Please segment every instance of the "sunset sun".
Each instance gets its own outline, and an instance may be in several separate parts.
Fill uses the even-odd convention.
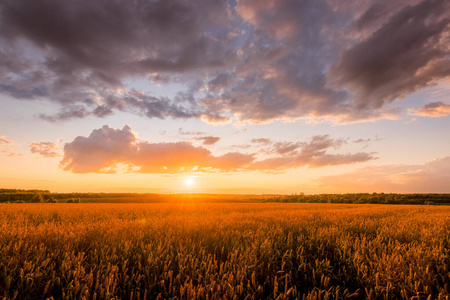
[[[191,187],[195,184],[195,180],[194,179],[189,177],[190,178],[186,178],[184,181],[184,183],[187,187]]]

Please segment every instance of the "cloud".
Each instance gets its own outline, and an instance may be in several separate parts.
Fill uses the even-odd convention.
[[[241,50],[241,59],[237,64],[236,71],[237,77],[217,90],[210,89],[208,94],[198,102],[207,109],[221,113],[232,112],[238,121],[258,124],[279,120],[291,121],[300,118],[329,120],[335,123],[351,123],[365,121],[373,121],[383,118],[397,120],[400,116],[400,109],[386,106],[391,102],[428,85],[435,83],[450,74],[446,57],[449,53],[445,41],[449,31],[446,25],[445,12],[449,10],[444,1],[424,1],[416,7],[409,6],[416,2],[399,1],[393,4],[388,1],[375,1],[366,6],[356,2],[353,8],[345,10],[337,10],[325,1],[264,1],[244,0],[238,2],[237,11],[242,18],[250,24],[249,29],[253,37]],[[402,72],[402,62],[414,60],[414,64],[408,64],[408,70]],[[409,18],[420,20],[409,25],[405,20]],[[359,11],[354,17],[348,12],[353,9]],[[226,78],[223,73],[217,72],[216,78]],[[410,49],[410,40],[414,44]],[[421,21],[425,19],[434,21]]]
[[[434,102],[427,104],[422,107],[418,109],[408,109],[408,114],[413,115],[424,117],[441,117],[446,116],[450,114],[450,105],[446,104],[442,102]]]
[[[121,96],[111,91],[124,88],[124,79],[139,76],[151,78],[160,82],[168,82],[170,77],[167,73],[187,73],[200,70],[216,69],[233,59],[233,51],[227,34],[229,30],[228,4],[222,1],[216,2],[205,1],[187,2],[175,0],[150,2],[138,0],[131,3],[126,1],[111,2],[104,0],[94,2],[83,0],[72,3],[42,0],[25,0],[11,1],[7,0],[0,4],[0,78],[0,92],[19,99],[33,99],[45,97],[63,105],[62,111],[57,116],[41,116],[50,121],[60,121],[72,118],[81,118],[91,115],[103,117],[118,109],[145,114],[149,117],[200,118],[200,113],[206,115],[210,113],[199,107],[196,112],[184,110],[174,103],[184,99],[149,98],[148,94],[138,96],[130,91]],[[92,111],[84,107],[87,100],[98,104]],[[120,108],[116,105],[118,100],[123,102]],[[144,99],[142,104],[135,101]]]
[[[202,141],[203,145],[212,145],[218,142],[220,139],[219,137],[211,136],[206,136],[202,137],[195,138],[195,140],[197,140]]]
[[[450,188],[447,182],[450,182],[450,157],[446,156],[418,165],[407,165],[403,164],[376,166],[372,166],[359,169],[353,172],[330,176],[324,176],[318,179],[318,183],[324,188],[336,189],[341,191],[350,192],[368,192],[366,191],[381,192],[412,193],[450,193]]]
[[[2,1],[1,10],[3,22],[2,34],[9,39],[27,38],[43,51],[50,49],[46,56],[45,64],[60,75],[67,75],[71,72],[89,70],[90,79],[113,84],[119,82],[122,76],[128,73],[136,74],[150,70],[154,72],[163,71],[185,71],[193,68],[214,67],[223,64],[224,53],[228,50],[225,43],[216,41],[207,32],[207,28],[217,28],[217,37],[222,37],[226,41],[227,17],[225,13],[228,5],[224,2],[197,1],[193,4],[174,0],[149,2],[145,1],[123,2],[113,2],[102,0],[95,2],[84,0],[69,4],[57,1],[34,0]]]
[[[13,142],[8,139],[4,136],[0,136],[0,145],[10,145],[14,144]]]
[[[328,153],[330,149],[338,149],[347,142],[342,139],[334,139],[327,135],[318,135],[312,137],[310,141],[306,142],[291,143],[291,142],[266,143],[263,145],[274,145],[275,147],[269,146],[267,153],[276,153],[277,156],[254,162],[250,167],[255,170],[259,170],[278,171],[286,169],[302,167],[307,165],[312,168],[337,165],[350,164],[370,161],[376,159],[372,154],[363,152],[343,154]]]
[[[371,141],[371,140],[370,138],[366,139],[359,138],[359,139],[354,140],[353,143],[367,143]]]
[[[353,110],[361,111],[371,111],[376,110],[393,101],[424,87],[429,86],[446,77],[450,74],[450,62],[446,57],[450,54],[448,46],[450,29],[448,13],[450,9],[449,3],[444,0],[425,0],[414,6],[406,6],[393,16],[376,31],[365,39],[355,44],[347,50],[342,51],[339,61],[333,63],[328,74],[328,85],[340,89],[345,86],[355,94]]]
[[[4,147],[7,146],[14,146],[21,145],[7,138],[5,137],[7,136],[0,136],[0,152],[5,153],[7,156],[12,157],[18,157],[23,156],[23,153],[17,152],[11,148],[9,147]]]
[[[130,172],[153,173],[162,173],[173,174],[191,172],[224,172],[245,171],[280,171],[290,168],[294,168],[307,165],[314,167],[362,162],[374,159],[372,155],[367,153],[345,154],[331,154],[327,152],[331,149],[336,149],[343,145],[343,139],[333,139],[327,135],[313,137],[307,142],[299,142],[295,148],[289,147],[288,143],[282,143],[284,147],[276,146],[272,158],[256,161],[256,153],[229,152],[216,157],[209,149],[197,147],[188,142],[154,143],[138,139],[137,134],[127,125],[120,129],[114,129],[106,125],[99,129],[93,130],[88,137],[78,136],[71,142],[64,144],[64,156],[60,163],[60,167],[67,171],[75,173],[88,173],[93,172],[110,173],[123,166]],[[299,146],[302,150],[296,151]],[[205,137],[209,139],[217,137]],[[45,146],[51,147],[44,143]]]
[[[222,171],[232,171],[244,167],[252,162],[254,158],[252,154],[227,153],[221,156],[215,156],[208,150],[202,147],[196,147],[187,142],[167,143],[151,143],[137,139],[136,133],[127,125],[121,129],[113,129],[106,125],[100,129],[96,129],[87,137],[79,136],[64,146],[64,157],[60,164],[63,169],[75,173],[103,172],[107,169],[109,173],[111,168],[118,164],[136,166],[141,173],[176,173],[217,170]]]
[[[195,131],[186,131],[181,128],[179,128],[178,131],[179,134],[182,135],[201,135],[205,134],[205,132]]]
[[[19,157],[23,156],[23,153],[17,152],[15,151],[11,148],[3,148],[5,149],[1,149],[1,152],[6,154],[9,157]]]
[[[80,119],[88,116],[105,117],[114,114],[114,111],[131,112],[150,118],[155,118],[159,119],[172,118],[186,119],[193,118],[206,118],[212,122],[221,123],[228,122],[229,118],[218,115],[196,106],[188,99],[184,99],[182,95],[177,96],[174,100],[164,97],[157,97],[151,96],[141,91],[133,89],[120,89],[116,90],[102,90],[98,95],[101,100],[101,106],[91,99],[85,99],[82,104],[68,105],[63,106],[60,112],[54,115],[39,115],[39,118],[52,122],[64,121],[74,119]]]
[[[29,145],[31,153],[36,153],[41,155],[47,158],[55,158],[60,157],[62,156],[61,152],[61,148],[57,143],[53,142],[34,142]]]
[[[258,139],[253,139],[252,138],[251,143],[255,143],[259,144],[268,145],[272,143],[273,142],[269,139],[265,138],[256,138]]]
[[[90,111],[89,113],[84,106],[78,105],[71,105],[73,106],[64,107],[62,111],[55,115],[50,115],[40,114],[39,117],[47,121],[52,122],[64,121],[72,119],[78,119],[83,118],[89,115]]]
[[[214,113],[210,114],[202,113],[204,114],[200,114],[200,119],[206,123],[214,125],[220,125],[227,124],[232,122],[232,120],[230,117],[219,115],[221,114],[216,114]]]
[[[201,141],[203,145],[212,145],[219,141],[220,139],[220,137],[212,136],[199,136],[205,134],[205,132],[195,131],[186,131],[181,128],[178,129],[178,134],[185,136],[198,136],[194,138],[194,140]]]
[[[282,155],[293,152],[298,149],[301,145],[301,143],[285,142],[278,142],[273,145],[274,149],[275,152],[281,155]]]
[[[361,162],[365,162],[376,159],[372,154],[360,152],[361,153],[349,154],[325,154],[321,156],[313,158],[309,164],[310,167],[318,167],[335,165],[352,164]]]
[[[301,145],[301,143],[297,142],[276,142],[266,138],[256,138],[258,139],[253,139],[252,138],[251,143],[259,145],[261,147],[263,147],[259,150],[262,151],[266,153],[276,153],[282,155],[288,153],[293,152],[298,149]]]
[[[233,78],[230,74],[222,72],[219,72],[213,79],[208,82],[208,89],[210,90],[217,91],[222,90],[229,86],[232,82]]]
[[[127,112],[150,118],[198,119],[216,125],[233,122],[259,124],[276,120],[291,121],[301,118],[346,123],[399,118],[401,112],[390,104],[413,92],[441,81],[450,75],[449,48],[449,3],[444,0],[357,1],[349,5],[348,1],[304,0],[259,1],[255,0],[226,1],[138,0],[134,1],[82,0],[71,2],[52,0],[5,0],[0,3],[0,93],[23,100],[46,99],[55,103],[59,111],[53,115],[39,115],[43,119],[54,122],[91,117],[105,118],[117,112]],[[128,82],[136,78],[148,80],[148,84],[166,85],[175,83],[184,89],[171,98],[132,88]]]

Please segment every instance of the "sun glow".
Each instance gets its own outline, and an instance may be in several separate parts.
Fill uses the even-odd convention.
[[[189,187],[193,186],[195,182],[193,178],[186,178],[185,181],[185,185]]]

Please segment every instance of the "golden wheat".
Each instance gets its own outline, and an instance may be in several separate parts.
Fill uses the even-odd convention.
[[[9,299],[266,299],[450,299],[450,269],[450,208],[429,206],[342,205],[324,204],[208,204],[181,203],[169,204],[0,204],[0,298]]]

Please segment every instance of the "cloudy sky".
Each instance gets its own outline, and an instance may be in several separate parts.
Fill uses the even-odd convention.
[[[226,1],[139,0],[3,0],[0,4],[0,187],[49,189],[55,191],[272,193],[393,192],[450,192],[450,2],[445,0],[233,0]]]

